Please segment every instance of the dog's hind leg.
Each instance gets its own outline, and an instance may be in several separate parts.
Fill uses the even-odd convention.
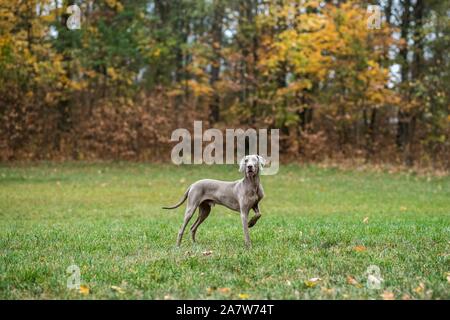
[[[194,204],[190,202],[189,202],[185,212],[184,220],[182,226],[179,231],[177,241],[177,246],[180,246],[184,232],[186,227],[196,210],[198,206],[198,204]]]
[[[198,228],[204,221],[209,215],[211,210],[211,205],[206,201],[205,201],[200,204],[199,209],[199,215],[197,219],[193,225],[191,227],[191,233],[193,242],[195,242],[196,233]]]

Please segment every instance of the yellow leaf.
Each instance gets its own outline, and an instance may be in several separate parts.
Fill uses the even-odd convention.
[[[446,274],[446,278],[449,284],[450,282],[450,272],[447,272]]]
[[[203,251],[202,253],[204,256],[208,256],[212,254],[214,252],[210,250],[207,251]]]
[[[154,57],[158,58],[160,56],[161,52],[162,51],[158,48],[156,48],[153,53]]]
[[[247,294],[241,293],[237,296],[241,299],[248,299],[249,297],[249,295]]]
[[[420,294],[424,292],[425,287],[424,283],[421,282],[414,290],[414,292],[417,292],[415,293]]]
[[[400,211],[406,211],[407,209],[407,207],[403,206],[401,206],[400,209]]]
[[[79,292],[80,294],[87,295],[90,293],[90,290],[88,286],[84,285],[80,285]]]
[[[125,292],[125,290],[120,287],[116,286],[111,286],[111,289],[119,293],[120,294],[124,294]]]
[[[393,292],[388,291],[384,291],[381,295],[381,296],[383,299],[384,300],[395,300],[395,296]]]
[[[114,68],[112,67],[108,67],[107,70],[107,74],[114,80],[115,80],[119,77],[118,76]]]
[[[363,223],[367,224],[369,221],[369,217],[365,217],[363,220]]]
[[[311,278],[305,281],[304,280],[305,285],[309,288],[311,288],[315,287],[318,283],[319,281],[320,283],[321,279],[317,277],[313,277],[315,278]]]
[[[170,294],[166,294],[164,297],[164,300],[172,300],[173,298]]]

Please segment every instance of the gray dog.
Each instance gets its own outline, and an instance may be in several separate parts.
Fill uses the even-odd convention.
[[[180,202],[173,206],[169,207],[163,207],[163,209],[174,209],[183,204],[186,199],[188,199],[183,224],[179,231],[177,241],[177,246],[180,246],[184,231],[187,225],[199,206],[199,214],[197,219],[191,228],[192,238],[194,242],[197,229],[202,222],[210,215],[211,207],[215,204],[220,204],[232,210],[239,212],[241,217],[245,239],[245,244],[248,248],[251,245],[248,228],[253,227],[261,216],[258,204],[260,200],[264,197],[263,189],[260,183],[259,172],[265,164],[264,158],[257,155],[248,155],[241,160],[239,172],[245,172],[245,178],[231,182],[208,179],[200,180],[189,186]],[[248,217],[251,208],[256,213],[249,222]]]

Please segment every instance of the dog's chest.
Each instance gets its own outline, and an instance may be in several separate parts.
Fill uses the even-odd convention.
[[[246,198],[249,203],[249,204],[253,205],[254,204],[259,200],[260,200],[260,197],[258,188],[248,188],[245,193]]]

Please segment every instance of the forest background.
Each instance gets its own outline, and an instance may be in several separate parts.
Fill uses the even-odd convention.
[[[388,163],[450,169],[450,117],[449,84],[450,2],[429,0],[340,1],[276,0],[223,1],[219,0],[134,0],[74,1],[0,0],[0,160],[4,162],[46,160],[108,160],[163,161],[170,158],[171,132],[178,127],[192,129],[194,119],[204,121],[204,127],[227,128],[279,128],[282,159],[308,161],[359,159],[372,163]],[[68,6],[78,4],[81,14],[81,28],[73,30],[67,28]],[[381,13],[380,28],[373,27],[369,5],[378,5]]]

